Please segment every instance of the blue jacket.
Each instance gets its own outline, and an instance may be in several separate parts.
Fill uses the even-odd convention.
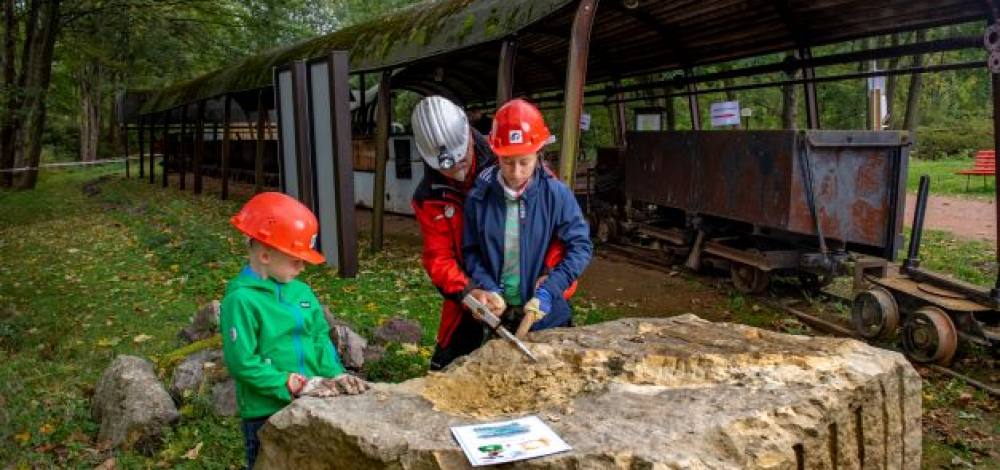
[[[555,238],[563,243],[565,251],[562,261],[547,272],[548,277],[542,285],[552,295],[553,311],[532,330],[542,329],[547,325],[559,325],[569,318],[570,312],[562,294],[581,274],[591,259],[593,247],[589,235],[589,229],[576,200],[570,189],[539,164],[530,183],[522,195],[523,213],[521,220],[520,239],[521,298],[526,302],[534,295],[535,282],[545,273],[544,259],[550,243]],[[494,165],[481,172],[474,187],[467,197],[465,206],[462,248],[464,267],[475,285],[483,289],[499,292],[503,260],[504,228],[506,217],[506,203],[498,166]]]

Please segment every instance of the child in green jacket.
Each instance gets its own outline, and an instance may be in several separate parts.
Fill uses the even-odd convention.
[[[293,198],[280,193],[262,193],[251,199],[230,222],[249,238],[249,263],[240,274],[229,282],[221,307],[220,328],[222,334],[224,360],[236,383],[237,399],[242,419],[241,428],[245,438],[247,469],[253,468],[259,445],[257,433],[269,417],[299,396],[325,397],[362,393],[370,387],[363,380],[345,373],[329,337],[329,327],[316,297],[308,285],[295,279],[304,268],[304,263],[318,264],[325,258],[313,249],[318,227],[317,220],[310,210]]]

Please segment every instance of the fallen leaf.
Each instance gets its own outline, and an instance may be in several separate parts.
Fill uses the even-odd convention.
[[[105,452],[113,448],[113,443],[110,439],[106,439],[97,443],[97,450],[100,452]]]
[[[27,444],[31,439],[31,435],[30,431],[23,431],[14,435],[15,440],[23,446]]]
[[[60,446],[55,443],[50,442],[35,447],[34,450],[35,452],[44,453],[50,452]]]
[[[203,442],[198,442],[195,447],[189,450],[184,454],[184,458],[188,460],[193,460],[197,459],[201,450],[203,446]]]
[[[54,430],[54,426],[50,423],[44,423],[43,425],[39,427],[39,433],[44,434],[51,434]]]
[[[116,469],[116,462],[114,457],[113,457],[106,460],[101,464],[93,470],[112,470]]]
[[[134,337],[133,340],[134,343],[142,343],[147,341],[154,338],[152,337],[154,336],[144,334],[140,334],[140,335]]]

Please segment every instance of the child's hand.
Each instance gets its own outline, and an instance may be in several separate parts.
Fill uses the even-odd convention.
[[[370,389],[370,385],[365,381],[360,378],[350,374],[344,373],[332,379],[327,379],[325,383],[326,383],[328,387],[338,391],[338,393],[343,393],[349,395],[358,395]]]
[[[474,289],[467,295],[473,298],[479,303],[490,309],[491,313],[499,317],[503,314],[506,308],[505,302],[500,294],[479,289]],[[479,312],[475,310],[470,310],[474,319],[479,321],[483,321],[483,315]]]
[[[327,379],[320,377],[315,377],[308,380],[301,390],[298,396],[307,396],[323,398],[333,397],[340,395],[340,391],[331,383],[331,379]]]

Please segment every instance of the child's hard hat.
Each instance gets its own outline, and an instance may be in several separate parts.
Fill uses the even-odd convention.
[[[286,254],[312,264],[318,264],[325,260],[324,256],[314,249],[318,228],[318,221],[310,209],[294,198],[278,192],[265,192],[252,197],[231,220],[232,225],[251,238]]]
[[[417,148],[423,159],[435,170],[441,169],[447,170],[466,157],[470,134],[467,116],[463,110],[446,98],[439,96],[430,96],[418,102],[412,114],[411,121]]]
[[[501,157],[526,155],[534,153],[547,143],[551,135],[538,108],[524,100],[514,99],[503,105],[496,113],[489,139],[489,143],[494,153]]]

